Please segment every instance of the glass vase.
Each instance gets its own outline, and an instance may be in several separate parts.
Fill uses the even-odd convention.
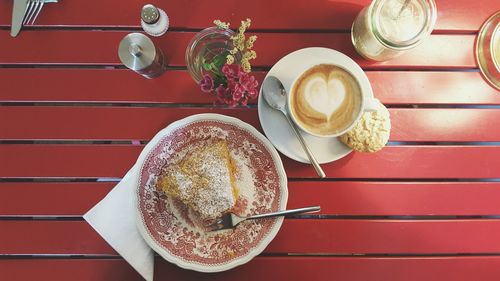
[[[211,27],[201,31],[194,36],[187,47],[185,57],[187,68],[191,76],[196,83],[200,82],[205,74],[210,74],[210,70],[204,69],[204,63],[211,62],[223,53],[227,53],[233,49],[233,43],[230,37],[234,36],[235,32],[229,29],[221,29],[217,27]]]

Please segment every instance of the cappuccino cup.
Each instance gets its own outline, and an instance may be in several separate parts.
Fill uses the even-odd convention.
[[[294,79],[291,85],[287,102],[288,111],[291,118],[297,126],[307,133],[319,137],[336,137],[342,135],[353,128],[356,123],[361,117],[363,112],[374,111],[376,104],[369,81],[365,74],[358,65],[354,63],[357,68],[355,71],[350,71],[343,66],[325,63],[315,65],[304,71]]]

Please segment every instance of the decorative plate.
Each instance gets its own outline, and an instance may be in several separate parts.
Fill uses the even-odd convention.
[[[195,214],[181,203],[175,201],[156,189],[155,184],[164,167],[179,161],[191,150],[201,146],[209,146],[213,141],[226,139],[232,157],[236,165],[236,184],[239,189],[239,195],[233,212],[243,215],[271,212],[285,209],[288,196],[286,175],[280,157],[270,142],[253,127],[235,118],[214,114],[200,114],[191,116],[173,123],[158,133],[142,152],[137,163],[141,166],[136,193],[136,199],[138,214],[138,229],[150,247],[167,260],[183,268],[204,272],[217,272],[227,270],[247,262],[263,251],[275,236],[283,222],[283,218],[245,221],[232,230],[213,232],[207,232],[198,226]]]

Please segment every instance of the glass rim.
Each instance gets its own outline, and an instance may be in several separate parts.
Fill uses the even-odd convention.
[[[196,73],[195,69],[193,69],[193,62],[194,58],[193,56],[193,52],[197,45],[206,37],[215,34],[223,34],[229,37],[236,35],[236,32],[231,29],[222,29],[216,26],[212,26],[204,29],[195,34],[188,44],[186,48],[185,55],[185,60],[187,69],[193,79],[197,84],[202,80],[202,76],[195,75]]]
[[[401,50],[411,48],[420,43],[422,38],[430,34],[434,27],[437,17],[437,10],[436,5],[434,0],[417,0],[423,4],[425,15],[425,20],[424,24],[417,34],[413,37],[407,40],[401,41],[399,42],[385,38],[380,32],[380,27],[378,17],[382,8],[382,5],[388,0],[374,0],[369,7],[368,15],[370,21],[370,25],[375,36],[379,42],[388,48]]]
[[[482,25],[476,40],[475,47],[475,53],[476,61],[479,67],[480,72],[483,78],[493,87],[498,90],[500,90],[500,81],[499,77],[500,69],[499,61],[495,60],[499,56],[495,43],[500,40],[500,10],[488,18]]]

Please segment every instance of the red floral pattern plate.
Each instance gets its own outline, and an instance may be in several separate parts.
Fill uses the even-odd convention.
[[[167,260],[183,268],[206,272],[224,271],[247,262],[263,251],[277,233],[284,219],[281,218],[245,221],[232,230],[213,232],[207,232],[196,223],[196,215],[181,203],[173,200],[154,188],[158,178],[165,166],[176,163],[192,150],[202,146],[208,146],[216,140],[226,139],[232,157],[236,164],[236,184],[239,189],[239,196],[233,211],[241,215],[248,215],[276,211],[285,209],[288,196],[286,175],[280,157],[270,142],[254,128],[238,119],[218,114],[201,114],[191,116],[173,123],[158,133],[145,148],[139,157],[140,170],[136,195],[138,215],[138,229],[150,247]]]

